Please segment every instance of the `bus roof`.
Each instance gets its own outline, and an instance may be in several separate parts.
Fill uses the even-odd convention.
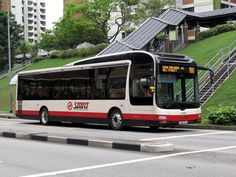
[[[193,59],[187,56],[178,54],[162,53],[158,53],[154,54],[146,51],[136,50],[138,51],[128,51],[110,54],[98,56],[93,57],[81,60],[65,65],[66,66],[71,66],[96,63],[111,61],[125,60],[129,60],[130,59],[129,57],[133,56],[140,54],[145,54],[155,58],[156,62],[159,63],[163,61],[170,62],[190,63],[193,63]],[[111,57],[112,55],[112,59]]]
[[[153,58],[154,61],[158,63],[165,62],[186,63],[195,63],[192,59],[184,55],[164,53],[159,53],[155,54],[145,51],[140,51],[136,50],[138,51],[129,51],[116,53],[112,54],[97,56],[92,57],[80,60],[63,66],[64,67],[49,68],[36,70],[19,72],[19,75],[29,74],[36,73],[47,73],[64,71],[68,70],[72,70],[82,68],[95,67],[99,67],[99,65],[104,66],[118,64],[127,63],[131,62],[130,59],[134,59],[137,55],[143,54]]]
[[[128,60],[123,60],[119,61],[113,61],[97,63],[88,64],[78,65],[67,66],[51,68],[42,69],[27,71],[23,71],[18,73],[18,75],[28,75],[35,74],[52,73],[66,71],[71,71],[81,69],[90,69],[103,67],[106,66],[104,67],[123,65],[127,65],[132,62]]]

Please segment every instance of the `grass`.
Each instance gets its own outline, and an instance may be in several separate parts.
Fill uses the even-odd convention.
[[[203,123],[206,123],[207,121],[207,108],[211,107],[212,106],[235,106],[236,108],[236,88],[235,90],[236,82],[236,72],[235,70],[232,74],[223,84],[214,94],[204,106],[202,107],[202,111]]]
[[[81,59],[82,58],[71,58],[67,59],[47,59],[43,60],[31,65],[24,70],[30,70],[48,68],[55,67],[59,67],[64,65]],[[9,80],[9,79],[10,78],[6,77],[0,80],[0,111],[3,112],[9,113],[10,107],[10,87],[8,86]],[[14,85],[12,88],[12,90],[13,102],[15,99],[15,94],[16,90]],[[16,74],[12,74],[12,78],[14,75]]]
[[[71,63],[75,61],[82,59],[80,58],[71,58],[67,59],[46,59],[31,65],[24,70],[30,70],[41,69],[46,68],[59,67],[69,63]]]
[[[218,51],[222,48],[226,47],[236,40],[235,35],[236,37],[236,31],[230,31],[232,32],[228,32],[220,34],[216,36],[214,36],[205,40],[199,41],[201,42],[191,44],[186,47],[180,51],[178,53],[187,55],[191,57],[195,60],[196,60],[198,65],[200,66],[204,66],[211,58],[215,56]]]

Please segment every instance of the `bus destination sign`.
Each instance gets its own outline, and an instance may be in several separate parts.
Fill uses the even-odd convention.
[[[161,67],[161,71],[164,73],[182,73],[191,74],[195,74],[196,72],[196,71],[195,67],[189,66],[182,66],[166,65],[162,65]]]

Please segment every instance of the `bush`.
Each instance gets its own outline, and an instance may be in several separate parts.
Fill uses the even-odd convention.
[[[47,58],[45,57],[35,57],[33,61],[35,63],[36,63],[45,59]]]
[[[209,30],[205,31],[199,33],[199,39],[202,40],[207,38],[210,37],[226,32],[232,31],[236,30],[236,25],[234,24],[222,24],[224,25],[219,25]]]
[[[99,44],[95,46],[87,48],[73,49],[69,50],[65,50],[54,52],[51,54],[49,58],[53,59],[58,58],[64,59],[64,58],[81,57],[85,57],[95,55],[102,51],[102,50],[108,46],[108,44],[104,43],[100,43],[102,44]]]
[[[227,106],[223,107],[222,106],[218,107],[211,107],[207,109],[208,113],[209,113],[208,118],[213,124],[222,125],[229,125],[236,124],[236,108],[232,106]]]

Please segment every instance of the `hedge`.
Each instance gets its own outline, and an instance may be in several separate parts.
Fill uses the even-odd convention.
[[[99,44],[95,46],[86,48],[74,49],[69,50],[65,50],[54,52],[51,54],[50,54],[49,58],[53,59],[56,58],[60,58],[62,59],[76,57],[85,57],[98,54],[100,52],[109,45],[105,43],[100,43],[102,44]]]
[[[209,113],[208,118],[211,122],[212,124],[223,125],[236,125],[236,108],[233,106],[223,106],[225,107],[220,106],[218,107],[210,107],[207,109],[208,113]]]
[[[236,30],[236,24],[222,24],[224,25],[219,25],[215,27],[210,29],[211,30],[204,31],[199,33],[199,39],[201,40],[217,35],[222,33]]]

